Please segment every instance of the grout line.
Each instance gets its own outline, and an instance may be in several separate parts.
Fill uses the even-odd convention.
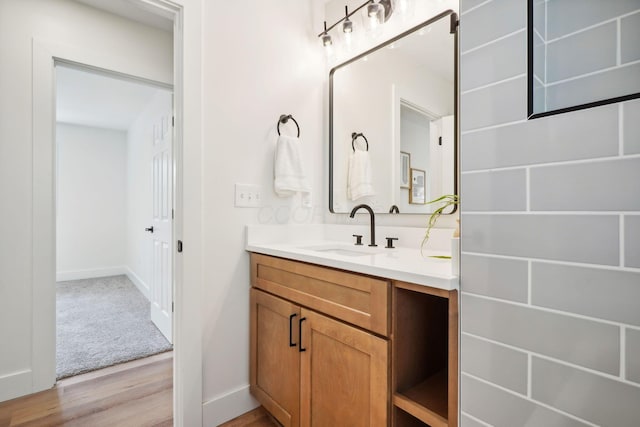
[[[461,410],[461,415],[463,415],[468,418],[485,427],[493,427],[492,425],[485,422],[481,420],[474,416],[473,416],[466,412]]]
[[[497,38],[490,41],[469,49],[465,51],[460,53],[460,56],[462,56],[475,51],[491,45],[512,36],[520,33],[526,31],[526,27],[517,30],[500,37]]]
[[[535,74],[533,75],[534,79],[538,81],[542,86],[546,88],[546,84]]]
[[[640,388],[640,384],[627,380],[621,380],[619,376],[612,375],[589,368],[581,366],[559,359],[541,354],[534,351],[524,349],[475,334],[462,331],[461,334],[470,337],[481,340],[519,352],[528,354],[544,360],[552,362],[600,377],[609,379],[621,383],[632,386],[636,388]],[[513,394],[522,397],[522,395],[516,392],[510,391]],[[465,375],[471,375],[465,372],[461,372]]]
[[[522,78],[524,78],[528,75],[526,73],[522,73],[505,79],[487,84],[470,89],[460,92],[460,95],[464,95],[484,89],[499,85],[500,84],[508,82]]]
[[[479,8],[487,4],[492,2],[492,0],[487,0],[461,13],[460,16],[462,16]]]
[[[537,28],[534,27],[533,30],[534,34],[538,36],[543,43],[546,43],[545,40],[544,36],[538,32]]]
[[[626,329],[623,325],[620,329],[620,378],[625,381],[626,373]]]
[[[639,64],[640,64],[640,60],[635,60],[618,66],[618,65],[600,69],[598,70],[576,76],[554,81],[546,84],[551,87],[570,82],[597,75],[604,74],[608,72],[621,69]]]
[[[624,156],[624,112],[623,103],[618,103],[618,121],[619,153],[618,151],[619,156]]]
[[[527,399],[520,394],[496,384],[483,379],[474,375],[462,371],[462,375],[496,388],[503,391],[520,398],[534,403],[539,406],[543,407],[553,412],[558,413],[579,422],[583,423],[588,426],[593,427],[599,427],[597,425],[582,419],[571,414],[563,411],[557,408],[542,402],[538,401],[534,399]]]
[[[529,306],[532,306],[532,262],[530,259],[528,262],[528,266],[527,275],[528,273],[527,280],[527,302]]]
[[[621,19],[619,16],[616,20],[616,65],[619,66],[621,65]]]
[[[464,290],[461,294],[476,298],[494,302],[497,302],[531,310],[560,315],[573,318],[617,327],[626,326],[626,324],[610,320],[584,315],[541,306],[531,306],[525,303],[518,302],[479,294],[472,293]]]
[[[527,357],[527,396],[530,400],[532,397],[532,354],[528,352]]]
[[[562,261],[530,257],[523,257],[495,254],[467,251],[463,251],[462,254],[467,255],[499,259],[522,261],[529,260],[535,262],[576,267],[582,267],[603,270],[622,272],[636,273],[640,272],[640,268],[623,267],[599,264],[574,262],[570,261]]]
[[[476,128],[463,131],[460,133],[462,136],[473,133],[488,130],[495,129],[512,125],[526,123],[529,121],[526,119],[523,120],[518,120],[492,125]]]
[[[625,218],[622,212],[619,216],[620,220],[619,227],[619,245],[620,245],[619,249],[620,255],[620,267],[625,267]]]
[[[625,155],[623,159],[622,160],[618,154],[610,156],[593,158],[570,160],[564,160],[549,162],[530,164],[514,165],[512,166],[496,167],[480,169],[465,171],[461,172],[462,175],[474,173],[487,172],[493,172],[499,170],[505,170],[522,168],[527,167],[537,168],[542,167],[564,166],[568,165],[585,164],[612,161],[618,161],[628,159],[640,159],[640,154]]]

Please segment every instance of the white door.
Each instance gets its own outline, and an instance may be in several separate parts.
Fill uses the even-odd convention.
[[[173,176],[172,146],[173,136],[172,114],[169,108],[157,121],[153,129],[152,172],[152,195],[153,211],[151,232],[152,240],[151,311],[151,319],[168,341],[172,343],[172,314],[173,310],[172,279],[172,256]],[[171,106],[171,94],[167,94],[169,101],[167,105]]]

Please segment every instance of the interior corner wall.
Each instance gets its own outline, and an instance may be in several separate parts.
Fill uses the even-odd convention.
[[[124,274],[125,217],[126,147],[127,143],[126,132],[122,131],[58,123],[56,127],[57,168],[56,191],[56,267],[58,281]]]
[[[4,343],[0,356],[0,401],[32,392],[34,381],[32,373],[32,335],[33,327],[32,292],[33,250],[32,245],[33,183],[34,171],[32,167],[33,152],[32,129],[33,115],[32,94],[32,47],[34,39],[55,43],[74,48],[100,52],[102,58],[115,61],[138,74],[163,82],[172,83],[172,37],[170,33],[158,30],[100,11],[70,0],[6,0],[0,2],[0,62],[4,65],[0,76],[0,118],[0,196],[3,208],[0,226],[0,272],[0,342]]]
[[[321,222],[326,203],[325,174],[326,143],[323,129],[325,68],[322,51],[318,45],[315,30],[322,22],[322,15],[310,1],[291,0],[274,2],[251,2],[251,13],[247,13],[247,2],[204,3],[203,20],[205,24],[203,69],[204,83],[203,209],[203,259],[206,266],[203,273],[203,413],[204,425],[217,425],[258,405],[249,395],[249,254],[244,250],[246,224]],[[292,114],[300,126],[301,152],[312,188],[312,209],[302,208],[299,196],[281,199],[273,191],[273,165],[278,119],[281,114]],[[234,206],[234,183],[260,185],[262,193],[262,208],[239,208]],[[292,122],[281,126],[281,132],[296,132]]]
[[[640,418],[640,244],[640,100],[634,100],[527,120],[527,0],[462,0],[460,24],[461,59],[461,252],[461,426],[493,425],[634,426]]]
[[[153,199],[152,194],[153,185],[152,178],[152,154],[154,125],[158,125],[162,116],[167,114],[172,108],[171,93],[164,90],[158,90],[131,125],[127,133],[126,188],[126,255],[125,263],[126,271],[129,277],[146,297],[150,299],[150,292],[152,268],[152,245],[150,234],[144,230],[151,225],[153,217],[152,206]]]

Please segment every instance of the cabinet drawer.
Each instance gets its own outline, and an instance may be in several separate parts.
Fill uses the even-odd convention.
[[[388,308],[390,285],[388,281],[363,275],[305,263],[252,253],[251,258],[251,284],[255,287],[280,296],[289,300],[385,336],[389,335],[389,323]]]

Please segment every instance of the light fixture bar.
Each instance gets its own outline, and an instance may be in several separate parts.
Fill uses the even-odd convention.
[[[325,26],[325,30],[319,34],[318,33],[318,37],[321,37],[326,34],[334,28],[345,20],[349,18],[359,11],[360,10],[369,4],[373,0],[368,0],[351,12],[347,14],[342,18],[329,27],[327,29]]]

